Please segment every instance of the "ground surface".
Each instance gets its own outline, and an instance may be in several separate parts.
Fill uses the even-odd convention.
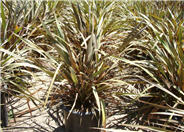
[[[11,114],[10,116],[9,125],[10,126],[3,130],[3,132],[59,132],[57,131],[62,132],[63,130],[62,115],[62,111],[56,109],[58,109],[59,108],[54,108],[50,109],[48,108],[42,109],[44,108],[40,109],[38,107],[42,105],[35,106],[33,102],[24,98],[20,99],[16,98],[11,98],[8,104],[9,105],[9,109],[13,109],[13,111],[8,112],[15,116],[15,118],[11,118]],[[32,87],[30,88],[30,92],[32,93],[34,97],[41,99],[44,95],[50,83],[51,79],[42,73],[37,73],[33,79],[29,81],[31,81]],[[38,104],[39,104],[37,100],[36,102]]]

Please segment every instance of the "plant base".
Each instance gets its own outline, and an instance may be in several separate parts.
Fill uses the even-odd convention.
[[[68,111],[64,110],[64,114],[65,126],[65,132],[100,132],[100,130],[90,128],[93,127],[99,127],[99,120],[95,115],[91,113],[92,114],[87,114],[81,115],[78,113],[74,113],[74,112],[70,114],[70,115],[67,120],[67,117],[69,113]]]

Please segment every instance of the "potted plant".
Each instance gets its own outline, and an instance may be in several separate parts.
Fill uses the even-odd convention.
[[[30,99],[32,100],[36,98],[32,97],[30,92],[28,88],[29,87],[31,86],[28,79],[29,78],[31,77],[31,74],[28,73],[30,72],[25,69],[28,68],[37,68],[28,62],[30,61],[20,55],[25,55],[15,51],[11,51],[4,49],[0,44],[0,64],[1,72],[0,74],[1,78],[0,83],[0,96],[1,100],[0,104],[1,114],[0,112],[1,126],[3,127],[7,127],[8,125],[8,113],[7,102],[9,97],[17,97]],[[21,95],[21,96],[18,95],[22,94]]]
[[[54,47],[53,47],[56,52],[46,52],[36,45],[32,46],[33,50],[36,50],[41,53],[44,57],[34,59],[36,65],[40,67],[44,71],[53,78],[50,86],[47,91],[45,103],[46,105],[49,99],[54,103],[61,103],[61,106],[64,111],[65,123],[66,132],[100,131],[91,128],[94,127],[105,127],[105,112],[104,101],[108,96],[110,94],[109,89],[113,86],[107,80],[111,78],[109,74],[114,67],[113,63],[109,61],[106,53],[102,49],[104,43],[105,45],[105,36],[109,35],[112,31],[111,29],[113,22],[111,18],[112,15],[111,12],[114,6],[113,2],[92,1],[88,2],[83,0],[81,3],[69,3],[62,16],[55,14],[55,28],[52,24],[49,31],[48,25],[43,22],[43,26],[44,26],[47,32],[46,37],[50,37],[50,42],[52,42]],[[47,61],[47,64],[51,64],[50,71],[46,64],[40,63],[41,59]],[[56,82],[60,84],[53,88],[53,87]]]
[[[35,68],[37,67],[31,64],[32,62],[26,58],[28,49],[26,49],[21,41],[22,40],[15,35],[17,34],[21,37],[24,33],[26,28],[23,28],[23,26],[28,24],[27,22],[23,21],[20,20],[25,19],[30,16],[28,15],[23,17],[23,13],[22,10],[25,9],[25,3],[18,3],[10,1],[7,1],[3,2],[2,0],[1,5],[1,30],[0,51],[0,103],[0,118],[1,126],[3,127],[7,127],[8,125],[8,110],[7,105],[8,97],[12,97],[12,96],[16,97],[33,99],[35,98],[29,95],[31,95],[29,90],[28,89],[30,86],[28,79],[31,75],[29,71],[28,72],[28,68]],[[16,17],[17,14],[20,17]],[[21,4],[21,8],[19,7]]]
[[[125,59],[120,58],[121,61],[128,64],[136,70],[136,72],[130,72],[130,77],[129,82],[132,78],[131,84],[135,84],[133,88],[132,93],[126,93],[118,94],[118,96],[121,96],[122,102],[127,102],[128,105],[122,107],[121,111],[120,111],[122,115],[127,114],[120,119],[118,119],[120,125],[125,124],[124,127],[128,127],[135,130],[135,128],[142,129],[146,131],[183,131],[183,120],[184,115],[183,111],[184,105],[184,67],[183,69],[184,61],[184,54],[183,45],[184,31],[182,6],[182,2],[168,2],[162,1],[149,3],[140,1],[142,2],[136,2],[130,3],[131,6],[127,5],[126,7],[131,14],[133,19],[130,21],[135,21],[135,27],[139,24],[138,33],[142,33],[141,34],[140,38],[135,39],[134,43],[136,44],[137,49],[145,54],[137,54],[138,60],[136,57],[134,60],[131,58]],[[138,68],[139,70],[135,69]]]

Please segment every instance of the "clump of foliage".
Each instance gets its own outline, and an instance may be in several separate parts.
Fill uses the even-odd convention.
[[[145,88],[140,90],[140,94],[132,98],[132,94],[125,97],[133,100],[129,108],[127,107],[125,108],[130,110],[127,115],[122,119],[127,123],[135,123],[141,125],[134,127],[157,131],[164,130],[182,130],[183,122],[182,124],[183,116],[183,96],[183,69],[184,60],[183,41],[183,35],[184,29],[183,20],[184,20],[182,8],[183,2],[177,2],[176,3],[170,2],[155,2],[151,3],[147,2],[135,2],[133,6],[128,7],[132,14],[133,20],[132,18],[133,24],[139,24],[136,30],[140,33],[140,39],[135,39],[130,43],[136,43],[137,41],[137,46],[140,52],[142,52],[144,56],[139,58],[138,60],[135,58],[131,61],[127,59],[121,59],[122,61],[127,63],[134,67],[138,67],[142,73],[137,74],[135,77],[142,83]],[[147,7],[150,3],[152,6]],[[158,8],[161,10],[156,10]],[[138,84],[140,82],[135,82]]]

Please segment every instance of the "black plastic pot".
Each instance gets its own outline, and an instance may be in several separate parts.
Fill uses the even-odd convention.
[[[0,94],[0,101],[1,99],[0,103],[1,105],[0,106],[0,110],[1,114],[0,115],[1,127],[7,127],[8,125],[8,113],[6,103],[6,98],[5,93],[1,92],[0,91],[1,96]]]
[[[90,128],[93,127],[101,127],[100,124],[100,118],[96,116],[95,115],[94,113],[90,112],[91,113],[87,113],[71,112],[71,113],[67,119],[67,117],[69,113],[69,110],[65,108],[62,108],[64,112],[64,116],[65,128],[65,132],[100,132],[100,130]]]

